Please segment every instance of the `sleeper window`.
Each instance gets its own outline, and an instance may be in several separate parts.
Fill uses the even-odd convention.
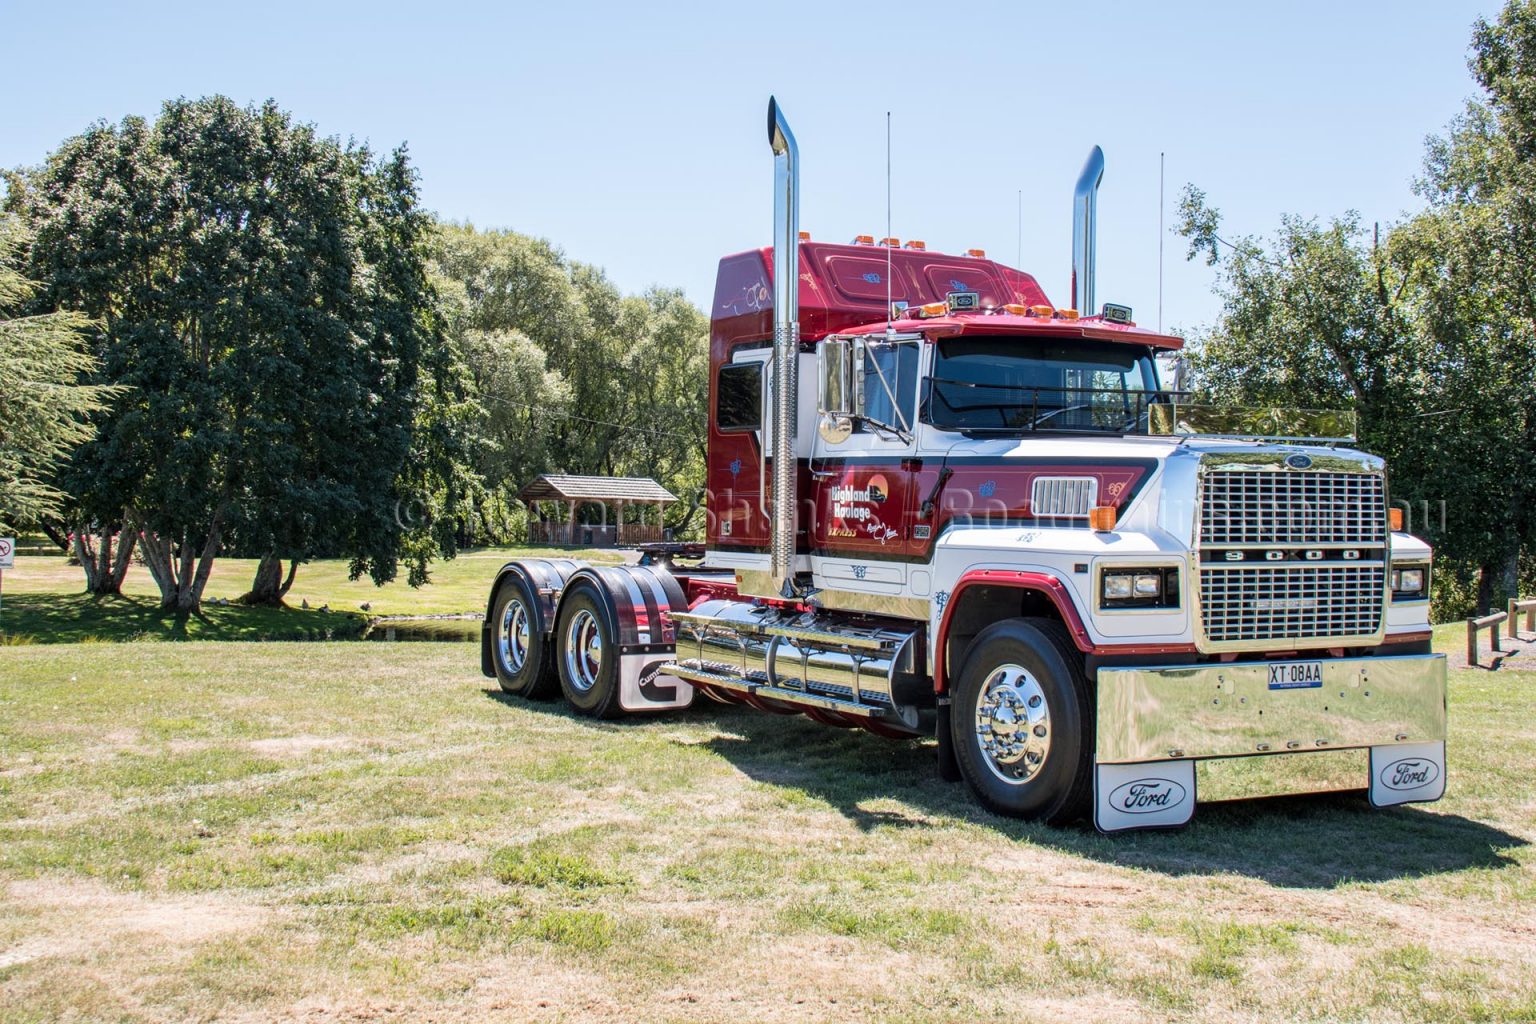
[[[725,431],[757,429],[761,426],[762,392],[762,363],[724,365],[719,372],[717,392],[717,422],[720,430]]]

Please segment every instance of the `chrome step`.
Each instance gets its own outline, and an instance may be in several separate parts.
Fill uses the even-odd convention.
[[[884,709],[826,696],[754,682],[739,676],[727,675],[676,663],[663,666],[659,674],[671,675],[684,680],[775,699],[790,703],[830,710],[864,718],[886,718]]]

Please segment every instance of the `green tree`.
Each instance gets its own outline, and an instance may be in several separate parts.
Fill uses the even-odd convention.
[[[1435,381],[1447,392],[1441,400],[1457,421],[1476,426],[1437,453],[1455,471],[1459,494],[1477,497],[1454,506],[1455,517],[1462,525],[1462,555],[1478,567],[1478,602],[1483,608],[1519,589],[1520,551],[1536,538],[1536,261],[1536,2],[1508,2],[1495,22],[1477,21],[1469,66],[1484,95],[1472,100],[1444,135],[1430,139],[1418,190],[1430,205],[1404,231],[1404,244],[1413,248],[1422,325],[1437,354]]]
[[[641,296],[624,296],[600,269],[569,260],[548,242],[507,231],[480,231],[469,225],[443,224],[438,236],[433,269],[449,335],[472,372],[476,397],[486,410],[476,467],[485,483],[472,529],[502,540],[519,537],[511,501],[517,490],[541,471],[651,476],[690,500],[668,525],[679,531],[689,528],[703,482],[708,320],[676,290],[654,289]]]
[[[67,311],[22,316],[37,288],[19,272],[24,239],[21,225],[11,216],[0,217],[0,533],[35,527],[62,514],[69,497],[51,482],[60,461],[94,434],[88,416],[102,409],[116,389],[87,382],[98,366],[85,347],[93,323],[83,315]]]
[[[378,159],[367,148],[320,136],[269,102],[257,109],[216,97],[167,102],[154,124],[136,118],[95,126],[66,142],[39,169],[13,176],[7,201],[36,231],[29,262],[44,307],[79,309],[103,323],[99,354],[107,380],[130,387],[99,419],[99,437],[78,449],[63,480],[85,516],[131,521],[166,608],[195,611],[214,559],[226,540],[265,555],[254,600],[281,600],[270,587],[272,562],[341,553],[352,556],[354,572],[388,581],[404,553],[417,577],[425,572],[430,526],[405,524],[398,513],[420,468],[417,431],[435,390],[428,368],[440,347],[426,263],[430,220],[419,208],[414,174],[403,150]]]

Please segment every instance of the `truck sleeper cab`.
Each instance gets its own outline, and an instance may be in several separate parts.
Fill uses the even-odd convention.
[[[801,238],[796,213],[798,151],[780,111],[770,103],[769,132],[775,155],[775,246],[722,259],[712,314],[705,568],[589,568],[564,559],[509,562],[493,586],[483,633],[482,669],[511,691],[534,697],[560,691],[578,710],[598,716],[686,707],[696,695],[896,737],[935,736],[941,773],[965,780],[982,804],[1000,813],[1058,823],[1089,815],[1102,831],[1183,825],[1200,799],[1365,787],[1376,806],[1439,798],[1445,786],[1445,660],[1428,650],[1428,546],[1391,528],[1386,473],[1380,459],[1347,449],[1328,417],[1298,415],[1244,439],[1236,411],[1210,412],[1159,386],[1157,362],[1182,341],[1135,327],[1123,306],[1087,316],[1051,304],[1033,277],[984,258],[933,253],[918,243],[832,245]],[[1103,168],[1096,149],[1078,186],[1073,303],[1093,293],[1092,197]]]

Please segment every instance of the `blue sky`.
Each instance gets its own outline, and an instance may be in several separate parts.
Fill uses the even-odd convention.
[[[1283,213],[1325,216],[1356,209],[1366,223],[1392,221],[1417,205],[1410,188],[1427,134],[1441,130],[1474,89],[1464,63],[1473,20],[1498,13],[1495,2],[1249,4],[1245,3],[749,4],[470,3],[26,4],[0,0],[9,83],[0,105],[0,166],[31,164],[94,120],[153,114],[166,97],[222,92],[244,103],[269,98],[330,134],[360,138],[383,150],[405,141],[422,173],[425,203],[443,216],[550,237],[572,257],[605,267],[623,289],[677,285],[707,308],[719,256],[769,241],[771,166],[763,119],[767,96],[777,94],[799,140],[803,161],[802,227],[828,240],[885,231],[885,111],[894,121],[894,233],[952,252],[979,246],[1011,263],[1016,259],[1018,190],[1024,190],[1023,266],[1062,304],[1070,258],[1070,188],[1091,144],[1103,145],[1108,165],[1100,200],[1099,299],[1130,303],[1145,326],[1157,322],[1159,152],[1166,152],[1168,224],[1182,183],[1195,181],[1224,213],[1227,234],[1269,232]],[[1218,312],[1209,268],[1185,262],[1180,239],[1165,237],[1164,324],[1190,328]]]

